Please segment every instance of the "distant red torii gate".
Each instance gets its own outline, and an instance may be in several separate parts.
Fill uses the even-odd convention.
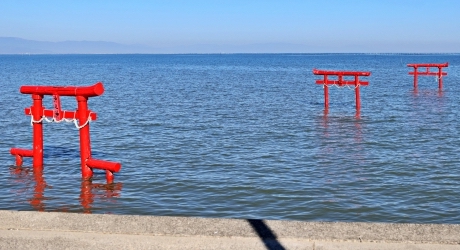
[[[323,75],[323,80],[316,80],[316,84],[322,84],[324,88],[325,111],[327,112],[329,107],[329,85],[336,85],[340,86],[349,85],[353,85],[355,90],[356,108],[358,114],[360,110],[360,90],[359,86],[368,86],[370,82],[364,81],[360,81],[359,78],[361,76],[370,76],[371,72],[357,71],[332,71],[313,69],[313,75]],[[353,76],[355,80],[344,80],[343,77],[346,76]],[[337,80],[328,79],[329,76],[336,76]]]
[[[413,72],[409,72],[409,75],[414,75],[414,89],[417,89],[418,77],[420,75],[428,75],[437,76],[438,82],[438,87],[440,91],[442,88],[442,77],[448,74],[446,72],[442,72],[442,68],[444,67],[448,67],[448,62],[445,63],[440,64],[430,63],[409,64],[406,66],[410,67],[414,67],[414,71]],[[431,72],[430,69],[432,67],[438,68],[438,72]],[[424,71],[418,71],[419,66],[420,67],[424,67],[427,69]]]

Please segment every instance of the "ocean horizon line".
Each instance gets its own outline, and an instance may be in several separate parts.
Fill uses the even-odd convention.
[[[188,53],[0,53],[0,56],[11,55],[31,56],[32,55],[460,55],[460,52],[429,52],[431,53],[423,52],[359,52],[223,52],[201,53],[190,52]]]

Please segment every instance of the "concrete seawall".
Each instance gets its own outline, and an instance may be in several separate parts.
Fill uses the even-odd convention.
[[[378,223],[314,222],[263,220],[223,219],[184,217],[88,214],[46,212],[36,212],[0,211],[0,249],[163,249],[325,249],[460,249],[460,224],[412,224]]]

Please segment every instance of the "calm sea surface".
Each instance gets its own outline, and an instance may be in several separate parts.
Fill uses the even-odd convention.
[[[440,54],[429,55],[299,54],[218,54],[206,55],[0,55],[0,209],[148,215],[272,219],[312,221],[348,221],[438,223],[460,223],[460,55]],[[24,115],[24,109],[32,104],[30,95],[19,94],[21,85],[86,86],[102,81],[105,87],[103,96],[89,98],[89,108],[99,116],[90,126],[93,158],[122,162],[121,172],[115,174],[115,184],[105,185],[105,172],[96,170],[92,182],[81,181],[78,129],[71,123],[44,123],[45,166],[43,174],[33,172],[31,159],[26,159],[22,167],[16,167],[14,158],[9,152],[11,147],[32,148],[32,130],[29,116]],[[324,115],[323,87],[315,83],[314,68],[333,70],[371,71],[370,85],[361,87],[361,114],[356,117],[354,89],[330,87],[330,114]],[[441,92],[435,77],[419,77],[419,90],[415,92],[407,63],[439,63],[450,62]],[[76,102],[74,97],[61,97],[64,110],[76,110]],[[52,110],[52,101],[50,96],[44,98],[44,106]]]

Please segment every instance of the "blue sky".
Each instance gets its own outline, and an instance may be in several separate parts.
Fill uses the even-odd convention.
[[[264,0],[135,0],[36,0],[32,1],[20,0],[0,0],[0,36],[45,41],[108,41],[126,44],[142,44],[154,47],[167,52],[199,52],[205,47],[211,52],[259,52],[257,48],[263,48],[264,52],[460,52],[460,1],[456,0],[315,0]]]

